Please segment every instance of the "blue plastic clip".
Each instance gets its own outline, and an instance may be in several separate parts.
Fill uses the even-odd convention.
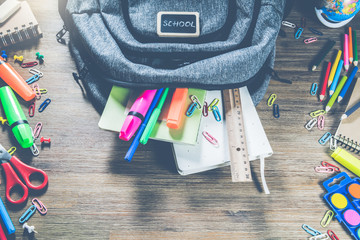
[[[320,31],[310,27],[309,30],[313,33],[321,36],[324,34]]]
[[[27,84],[31,84],[39,80],[40,76],[39,74],[36,74],[34,75],[28,79],[26,81]]]
[[[211,108],[216,121],[220,122],[221,120],[221,115],[219,110],[217,106],[215,105],[213,106],[211,107],[213,108]]]
[[[280,117],[279,106],[278,104],[273,104],[273,115],[275,118],[279,118]]]
[[[318,88],[318,84],[317,83],[313,83],[311,87],[310,93],[313,97],[314,96],[317,94]]]
[[[323,145],[327,142],[329,141],[332,136],[333,135],[329,132],[326,132],[319,140],[318,142]]]
[[[323,234],[322,233],[306,224],[303,224],[302,227],[305,231],[313,236],[319,235]]]
[[[295,34],[295,39],[299,39],[303,31],[303,28],[300,27],[300,29],[299,27]]]
[[[189,117],[193,115],[194,111],[198,108],[197,105],[199,105],[195,102],[193,102],[189,107],[186,113],[186,117],[187,116]]]
[[[50,104],[51,100],[52,99],[47,98],[40,106],[38,110],[39,112],[43,112],[48,105]]]
[[[26,210],[24,214],[20,217],[19,222],[21,224],[22,224],[29,220],[34,213],[35,213],[37,209],[35,205],[33,205],[28,209]]]

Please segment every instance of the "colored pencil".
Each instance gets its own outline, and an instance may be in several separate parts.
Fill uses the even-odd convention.
[[[353,28],[349,27],[348,32],[349,35],[348,36],[349,50],[348,48],[349,54],[349,63],[352,64],[353,60],[353,46],[352,41],[353,43],[352,36],[352,29]]]
[[[326,113],[330,110],[338,96],[347,79],[347,76],[343,76],[334,93],[327,104],[325,108],[325,111]]]
[[[358,68],[359,67],[355,66],[350,76],[344,86],[340,93],[337,101],[340,102],[341,102],[341,101],[344,97],[355,76],[358,70]]]
[[[354,65],[357,66],[358,64],[358,55],[357,44],[357,40],[356,31],[354,30],[352,31],[353,43],[353,51],[354,61]]]
[[[348,117],[353,113],[360,108],[360,101],[358,102],[352,107],[341,116],[341,120],[342,120]]]
[[[329,92],[329,96],[332,96],[337,87],[341,72],[341,71],[343,64],[343,62],[345,61],[341,60],[340,61],[337,68],[336,73],[334,77],[334,79],[330,87]]]
[[[310,70],[315,71],[318,66],[330,51],[332,49],[336,42],[332,40],[329,40],[323,48],[316,57],[313,62],[312,69]]]
[[[349,68],[349,49],[348,45],[349,43],[348,34],[344,34],[344,50],[343,48],[344,56],[344,68],[347,72]]]
[[[328,62],[326,73],[325,77],[323,81],[321,91],[319,97],[320,101],[322,101],[324,99],[326,92],[328,79],[329,77],[331,66],[331,62]]]
[[[329,77],[328,82],[328,86],[329,88],[332,83],[333,79],[337,69],[338,64],[340,60],[342,52],[341,50],[338,50],[338,52],[335,60],[333,64],[332,65],[331,71]]]

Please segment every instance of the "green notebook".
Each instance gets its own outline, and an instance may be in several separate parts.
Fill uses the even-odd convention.
[[[186,111],[192,102],[189,96],[188,99],[187,97],[182,124],[179,129],[171,129],[166,126],[166,118],[172,97],[173,90],[170,90],[158,120],[150,136],[151,139],[171,142],[175,143],[196,144],[202,113],[202,111],[196,109],[192,116],[190,117],[185,116]],[[132,104],[140,92],[135,90],[132,90],[116,86],[113,86],[104,110],[98,124],[100,128],[112,131],[120,132],[123,123]],[[200,102],[203,103],[205,98],[206,92],[205,90],[189,88],[188,95],[196,95]]]

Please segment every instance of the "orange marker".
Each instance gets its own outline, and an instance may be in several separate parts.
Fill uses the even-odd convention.
[[[185,114],[185,104],[188,91],[188,88],[177,88],[173,94],[167,118],[167,123],[166,125],[170,128],[174,129],[178,129],[180,127],[182,118]]]
[[[28,101],[32,100],[35,96],[35,94],[30,87],[22,77],[18,74],[14,68],[1,57],[0,58],[0,78],[4,80],[10,87],[26,101]]]
[[[349,54],[349,61],[351,65],[353,61],[353,51],[352,36],[352,29],[353,28],[349,27],[349,39],[348,37],[349,44],[348,48]]]

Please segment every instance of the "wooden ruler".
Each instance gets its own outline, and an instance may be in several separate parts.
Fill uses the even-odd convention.
[[[252,181],[250,165],[247,149],[242,111],[240,93],[238,88],[232,89],[223,90],[224,107],[225,111],[227,132],[228,134],[228,141],[230,152],[231,173],[232,177],[232,182],[243,182]]]

